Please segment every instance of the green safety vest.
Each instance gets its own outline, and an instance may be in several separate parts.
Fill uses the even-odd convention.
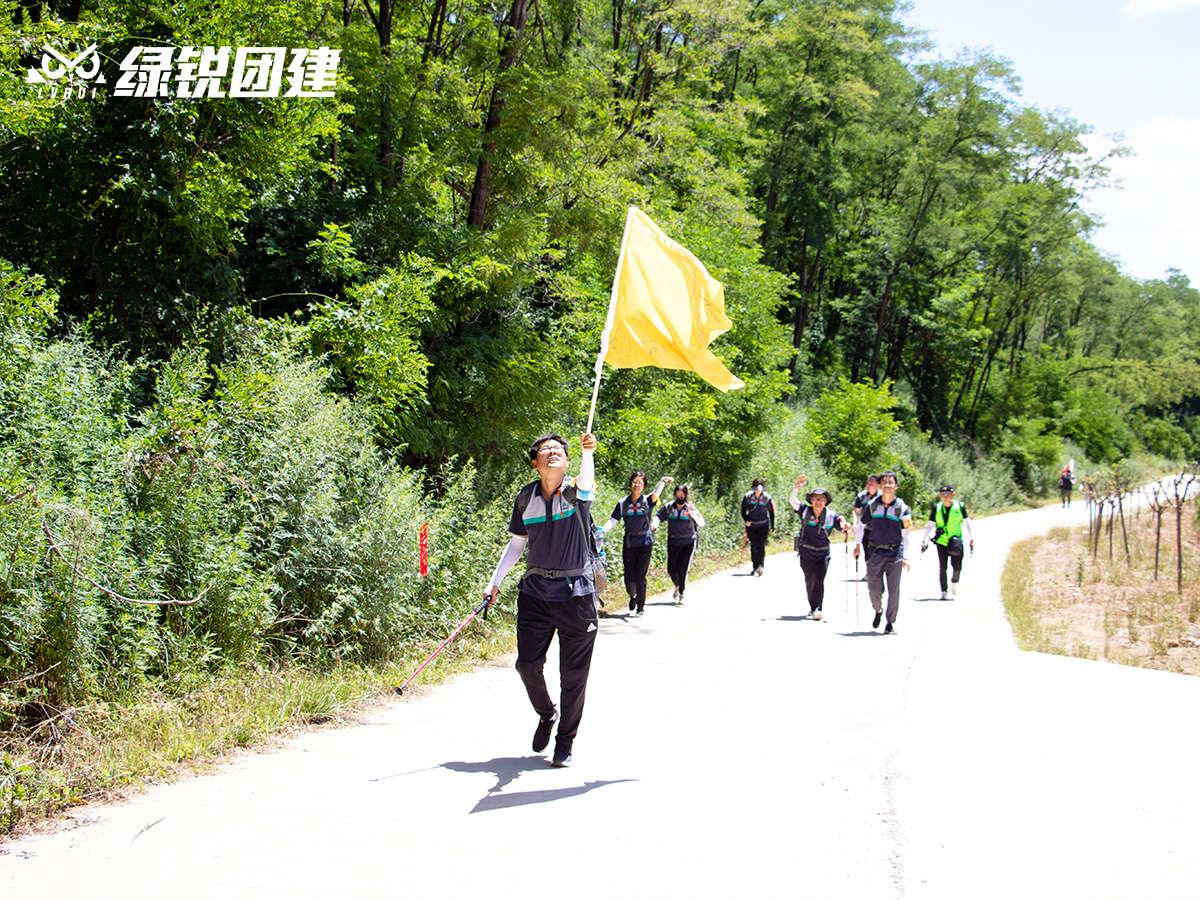
[[[949,510],[943,502],[938,501],[935,506],[935,523],[940,525],[934,539],[935,543],[944,546],[948,545],[950,537],[962,537],[963,507],[959,501],[953,500]]]

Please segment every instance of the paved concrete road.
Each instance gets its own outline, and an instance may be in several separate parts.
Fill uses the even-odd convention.
[[[96,809],[87,827],[7,845],[0,862],[0,896],[8,898],[570,897],[917,897],[921,898],[1197,896],[1193,843],[1200,832],[1200,790],[1194,777],[1200,680],[1017,651],[1002,613],[997,589],[1003,557],[1012,541],[1082,517],[1078,504],[980,520],[957,600],[940,602],[932,551],[906,575],[897,635],[873,634],[865,589],[848,582],[840,546],[831,565],[824,623],[806,619],[800,568],[791,554],[770,557],[763,578],[728,572],[694,584],[683,607],[652,597],[643,619],[604,620],[573,767],[554,771],[528,746],[536,719],[511,668],[487,668],[390,707],[366,726],[309,733],[275,754],[248,755],[220,774],[152,790],[124,807]]]

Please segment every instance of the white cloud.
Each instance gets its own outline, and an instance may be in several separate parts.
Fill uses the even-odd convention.
[[[1107,223],[1093,238],[1097,246],[1119,257],[1127,274],[1142,278],[1159,278],[1168,267],[1179,268],[1200,286],[1200,169],[1197,165],[1197,150],[1200,146],[1200,119],[1182,119],[1167,114],[1154,119],[1126,144],[1135,150],[1137,156],[1113,162],[1112,171],[1123,181],[1123,190],[1102,190],[1093,195],[1089,204]],[[1102,141],[1094,141],[1092,149],[1097,151]]]
[[[1120,9],[1136,18],[1153,13],[1185,8],[1200,6],[1200,0],[1130,0]]]

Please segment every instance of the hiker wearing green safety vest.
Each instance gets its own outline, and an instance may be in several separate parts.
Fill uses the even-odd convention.
[[[964,530],[972,552],[974,547],[973,536],[969,515],[964,504],[954,499],[954,487],[944,483],[939,490],[940,500],[933,503],[922,541],[922,552],[926,551],[931,535],[938,550],[941,599],[946,601],[954,595],[960,578],[965,548],[963,540]],[[947,576],[947,562],[951,563],[952,575],[948,585]]]

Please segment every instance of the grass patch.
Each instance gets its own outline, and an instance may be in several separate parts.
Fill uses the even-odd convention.
[[[11,837],[44,827],[77,805],[123,799],[146,785],[209,769],[240,749],[267,746],[274,740],[307,728],[358,721],[375,703],[394,695],[394,690],[441,641],[416,644],[394,662],[373,666],[345,666],[321,672],[299,667],[276,671],[248,668],[205,678],[187,686],[170,685],[129,698],[59,710],[47,708],[13,710],[18,724],[0,734],[0,835]],[[473,623],[427,667],[416,684],[437,683],[450,676],[515,650],[515,631],[510,617],[498,616],[483,624]]]
[[[1189,504],[1182,516],[1183,590],[1177,590],[1176,575],[1180,559],[1175,543],[1174,513],[1164,518],[1156,578],[1156,518],[1145,510],[1126,515],[1127,550],[1119,519],[1113,523],[1111,535],[1107,519],[1097,535],[1094,520],[1083,527],[1052,529],[1045,537],[1028,539],[1014,546],[1000,581],[1005,609],[1020,648],[1200,676],[1200,586],[1196,578],[1195,559],[1200,540],[1194,504]]]

